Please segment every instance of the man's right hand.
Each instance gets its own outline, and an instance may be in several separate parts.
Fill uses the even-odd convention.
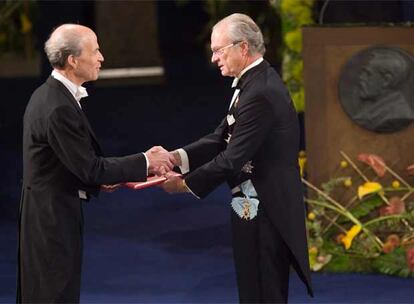
[[[178,151],[176,150],[172,151],[170,153],[174,160],[173,162],[175,166],[179,166],[178,167],[182,165],[182,162],[181,157]]]
[[[148,167],[148,173],[160,176],[165,174],[173,169],[175,160],[173,156],[166,150],[160,146],[155,146],[145,152],[145,154],[149,162]]]

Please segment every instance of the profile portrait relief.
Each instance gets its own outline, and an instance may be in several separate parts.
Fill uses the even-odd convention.
[[[414,121],[414,108],[413,95],[414,85],[412,72],[413,66],[413,60],[411,55],[397,48],[385,47],[373,47],[362,51],[353,56],[346,64],[340,76],[339,89],[340,101],[345,111],[356,124],[366,129],[380,133],[390,133],[398,131],[406,127]]]

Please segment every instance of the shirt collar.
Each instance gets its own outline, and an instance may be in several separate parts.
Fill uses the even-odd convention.
[[[239,76],[240,77],[235,77],[234,79],[231,87],[233,88],[236,87],[239,81],[243,74],[244,74],[249,70],[254,67],[258,65],[264,60],[263,57],[260,57],[249,65],[244,69],[241,72]]]
[[[80,103],[79,102],[81,98],[89,96],[86,90],[83,86],[79,86],[74,83],[68,79],[56,70],[53,70],[51,75],[57,80],[61,82],[70,92],[74,97],[80,107],[81,107]]]

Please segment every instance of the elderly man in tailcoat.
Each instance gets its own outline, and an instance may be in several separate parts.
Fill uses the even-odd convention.
[[[104,158],[94,133],[81,107],[80,99],[88,95],[82,83],[96,80],[103,60],[95,33],[84,25],[64,24],[54,30],[45,45],[45,50],[53,69],[51,76],[32,94],[24,115],[23,146],[23,181],[19,217],[19,237],[17,299],[17,303],[78,303],[80,295],[83,223],[82,205],[88,200],[90,195],[97,195],[100,189],[112,190],[112,184],[129,181],[145,181],[148,173],[161,173],[172,168],[173,159],[169,153],[160,147],[154,147],[146,152],[120,157]]]
[[[214,132],[182,148],[172,152],[178,165],[183,173],[187,173],[183,179],[171,175],[168,182],[164,184],[165,190],[171,192],[190,192],[201,199],[223,182],[227,182],[233,193],[231,220],[233,236],[233,248],[240,303],[285,303],[288,299],[289,270],[292,265],[306,286],[309,294],[312,295],[305,222],[305,209],[302,186],[298,165],[299,129],[297,116],[290,97],[278,74],[263,58],[265,50],[261,31],[251,18],[242,14],[232,14],[214,25],[211,37],[212,62],[217,64],[223,76],[234,77],[233,86],[235,90],[229,109],[228,114]]]

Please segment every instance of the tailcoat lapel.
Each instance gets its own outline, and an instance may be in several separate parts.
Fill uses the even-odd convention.
[[[70,104],[74,107],[79,114],[86,125],[96,148],[99,155],[102,155],[102,151],[99,144],[96,136],[90,124],[88,119],[83,111],[79,106],[75,98],[74,97],[66,87],[59,81],[50,76],[47,81],[48,84],[52,86],[57,88],[64,93],[66,97],[70,100]]]
[[[266,61],[262,61],[261,63],[245,72],[238,82],[238,87],[239,87],[241,91],[240,90],[239,97],[242,93],[244,88],[248,85],[250,81],[260,74],[264,72],[271,65]]]

